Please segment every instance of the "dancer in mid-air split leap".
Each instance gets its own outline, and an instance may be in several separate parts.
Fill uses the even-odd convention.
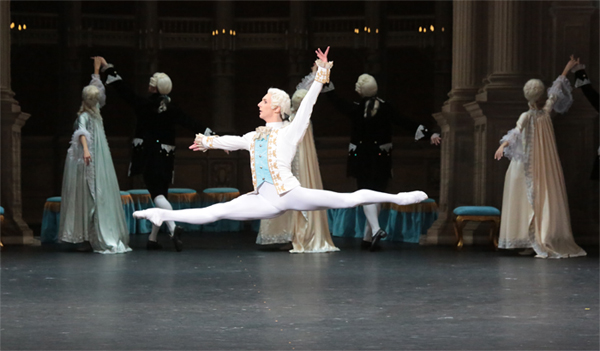
[[[330,191],[302,188],[297,178],[292,175],[291,166],[297,147],[308,128],[313,107],[324,84],[329,81],[329,74],[334,62],[327,62],[329,48],[323,53],[319,48],[316,52],[318,57],[317,63],[319,67],[314,82],[302,102],[293,121],[288,125],[282,128],[284,114],[290,115],[290,99],[288,94],[279,89],[271,88],[258,105],[261,117],[267,125],[241,136],[206,136],[199,133],[190,149],[197,151],[205,151],[209,149],[238,150],[246,150],[250,151],[252,176],[254,191],[239,197],[229,202],[216,204],[206,208],[179,210],[165,210],[156,208],[133,212],[134,217],[147,219],[157,226],[164,221],[176,221],[197,224],[204,224],[223,219],[240,220],[267,219],[276,217],[288,210],[305,211],[323,210],[333,208],[348,208],[366,204],[389,202],[404,205],[417,203],[427,199],[427,195],[421,191],[394,194],[390,194],[369,190],[361,190],[351,193],[338,193]]]

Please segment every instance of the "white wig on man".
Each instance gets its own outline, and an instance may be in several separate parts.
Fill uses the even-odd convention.
[[[531,103],[536,103],[543,95],[545,91],[545,85],[541,80],[537,79],[531,79],[527,81],[523,88],[524,95],[527,100]]]
[[[377,95],[378,87],[377,83],[374,77],[368,74],[363,74],[359,76],[357,81],[355,85],[355,90],[360,96],[365,97],[372,97]]]
[[[171,92],[172,88],[172,82],[170,78],[167,74],[160,72],[156,72],[150,79],[149,85],[153,87],[156,87],[158,92],[163,95],[167,95]]]
[[[284,91],[280,89],[274,88],[268,89],[268,93],[271,94],[271,108],[274,109],[280,107],[282,121],[285,117],[284,114],[289,116],[291,113],[291,107],[290,98],[288,94]]]

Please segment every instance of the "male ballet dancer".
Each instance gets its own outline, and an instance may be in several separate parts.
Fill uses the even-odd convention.
[[[103,62],[102,71],[106,73],[106,85],[114,88],[120,97],[126,101],[133,109],[136,116],[136,125],[135,134],[132,144],[132,157],[128,176],[143,175],[144,182],[153,200],[156,207],[172,210],[172,206],[167,199],[169,186],[174,177],[174,157],[175,149],[176,125],[183,126],[187,129],[196,131],[205,129],[199,123],[185,115],[182,110],[172,103],[168,95],[172,89],[172,81],[166,73],[157,72],[150,78],[148,91],[151,95],[147,97],[137,96],[131,87],[124,82],[113,66],[101,58]],[[176,250],[181,251],[183,246],[180,237],[183,228],[175,225],[174,221],[167,221],[167,225]],[[146,246],[148,250],[157,250],[163,248],[157,241],[157,236],[160,226],[153,225]],[[205,134],[210,133],[210,129],[206,128]]]
[[[316,52],[318,57],[317,63],[319,67],[314,82],[302,102],[293,121],[282,129],[282,114],[290,114],[290,100],[288,94],[279,89],[271,88],[258,105],[260,112],[260,118],[267,122],[265,126],[241,136],[207,136],[198,134],[194,143],[190,148],[195,151],[205,151],[209,149],[221,149],[231,151],[244,149],[250,151],[252,176],[254,191],[239,197],[229,202],[216,204],[205,208],[170,211],[156,208],[133,212],[134,218],[146,218],[156,225],[160,225],[164,221],[177,221],[196,224],[204,224],[223,219],[239,220],[268,219],[276,217],[288,210],[305,211],[322,210],[332,208],[348,208],[366,204],[388,202],[404,205],[420,202],[428,198],[424,192],[416,191],[406,193],[390,194],[368,190],[359,190],[353,193],[337,193],[332,191],[303,188],[291,172],[291,164],[297,148],[304,135],[309,124],[313,106],[324,84],[329,81],[329,72],[334,62],[327,62],[328,47],[324,54],[319,48]]]

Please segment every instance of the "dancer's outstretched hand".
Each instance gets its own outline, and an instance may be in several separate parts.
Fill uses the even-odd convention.
[[[330,47],[328,46],[324,54],[319,47],[315,52],[320,60],[325,63],[329,62],[328,61],[327,58]]]
[[[190,149],[194,151],[206,151],[206,149],[200,145],[199,145],[195,143],[191,145],[190,144],[189,149]]]

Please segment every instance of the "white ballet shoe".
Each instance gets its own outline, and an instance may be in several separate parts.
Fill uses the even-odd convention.
[[[408,205],[418,203],[428,199],[428,198],[427,194],[421,191],[411,191],[413,192],[408,192],[398,193],[397,195],[399,199],[396,203],[399,205]]]
[[[137,219],[147,219],[153,224],[159,227],[163,224],[163,220],[160,215],[163,210],[155,208],[151,208],[153,209],[149,209],[138,211],[133,212],[133,217]]]

